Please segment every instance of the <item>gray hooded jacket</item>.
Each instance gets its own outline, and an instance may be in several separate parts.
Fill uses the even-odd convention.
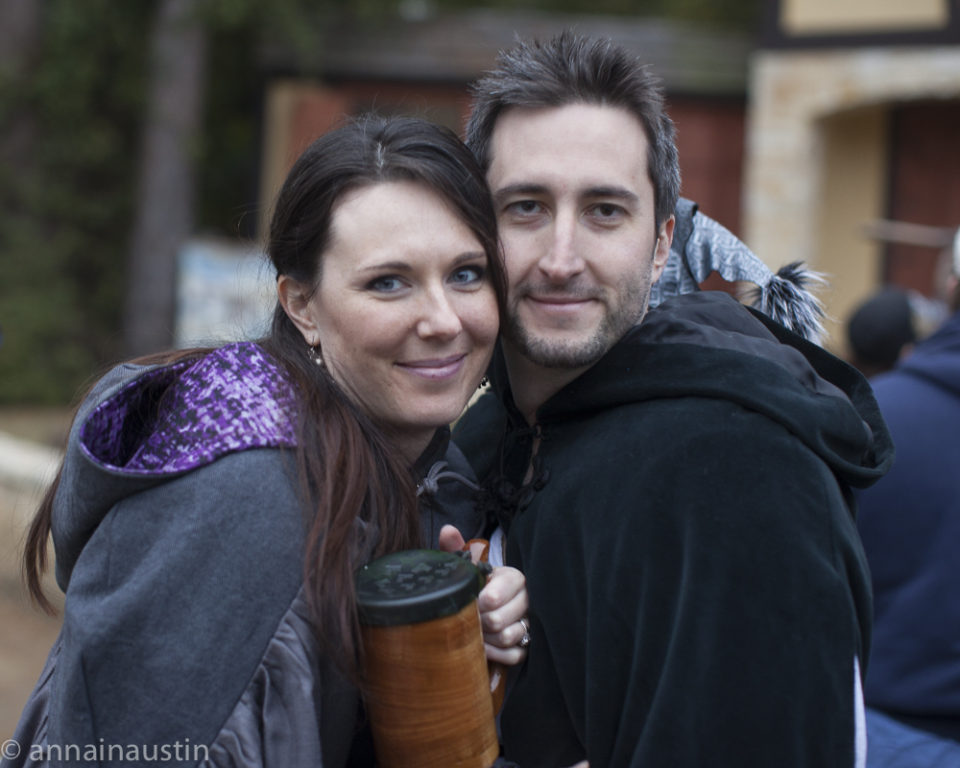
[[[291,391],[275,363],[255,343],[223,347],[203,358],[161,368],[121,365],[104,378],[82,404],[71,433],[53,514],[57,582],[66,594],[63,627],[15,733],[21,754],[2,767],[41,765],[126,765],[157,761],[166,765],[315,767],[369,764],[369,754],[355,744],[361,711],[357,692],[320,653],[302,587],[304,525],[292,452]],[[455,523],[467,539],[480,533],[468,468],[462,456],[441,433],[421,459],[424,533],[435,542],[441,524]]]

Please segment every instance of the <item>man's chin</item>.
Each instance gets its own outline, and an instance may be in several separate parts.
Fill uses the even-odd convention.
[[[563,340],[529,336],[514,340],[514,346],[520,354],[536,365],[552,369],[578,369],[593,365],[605,354],[609,347],[605,340],[597,336],[587,339]]]

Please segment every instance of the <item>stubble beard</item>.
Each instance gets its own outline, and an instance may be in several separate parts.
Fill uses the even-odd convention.
[[[635,325],[642,319],[648,304],[651,284],[650,277],[646,276],[628,286],[625,291],[617,293],[618,304],[612,308],[606,301],[604,315],[595,329],[584,338],[567,339],[552,339],[536,335],[522,324],[516,304],[511,306],[503,332],[522,355],[535,365],[550,369],[581,368],[590,366],[597,362]]]

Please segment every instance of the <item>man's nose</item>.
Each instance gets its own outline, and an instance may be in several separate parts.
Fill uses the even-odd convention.
[[[582,257],[582,244],[578,226],[577,216],[571,211],[559,211],[555,217],[553,226],[550,232],[546,250],[538,264],[540,271],[553,282],[566,282],[584,270],[585,263]]]

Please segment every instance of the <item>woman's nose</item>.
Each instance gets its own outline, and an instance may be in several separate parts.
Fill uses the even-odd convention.
[[[445,291],[432,291],[428,297],[420,319],[417,324],[417,333],[424,338],[453,338],[462,331],[462,323],[459,315]]]

